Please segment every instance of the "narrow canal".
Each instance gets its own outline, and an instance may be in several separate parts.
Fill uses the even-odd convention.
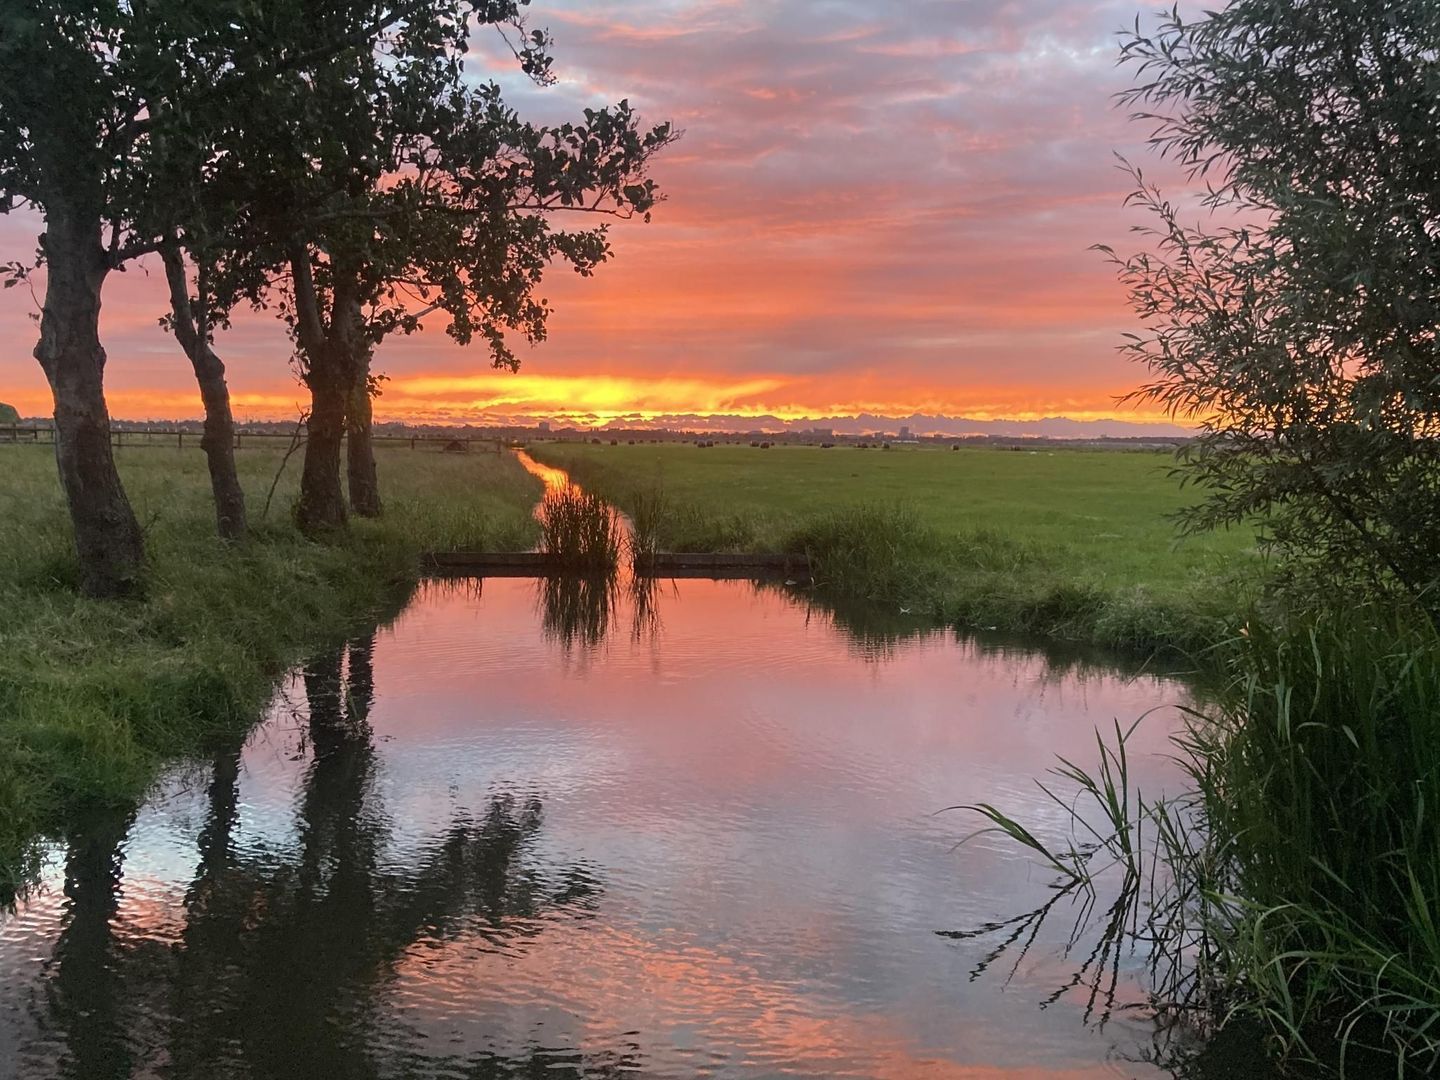
[[[0,1077],[134,1077],[826,1077],[1015,1080],[1157,1077],[1155,1027],[1142,1007],[1144,956],[1123,950],[1097,994],[1076,972],[1097,939],[1069,902],[1016,941],[1014,924],[983,930],[1052,899],[1050,874],[1003,839],[983,835],[956,847],[980,822],[941,807],[983,800],[1017,811],[1049,843],[1069,837],[1065,816],[1033,783],[1057,755],[1093,759],[1094,729],[1185,697],[1180,685],[994,639],[967,639],[888,611],[834,614],[793,592],[744,582],[686,581],[603,590],[604,616],[554,610],[553,596],[532,579],[428,581],[393,622],[319,655],[284,679],[266,715],[245,740],[174,769],[135,813],[96,817],[83,833],[54,846],[41,889],[0,925]],[[1132,770],[1148,794],[1176,781],[1163,756],[1172,715],[1154,714],[1134,736]]]

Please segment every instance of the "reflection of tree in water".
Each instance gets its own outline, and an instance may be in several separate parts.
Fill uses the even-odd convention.
[[[463,937],[478,938],[490,949],[514,949],[545,931],[545,916],[565,911],[582,915],[594,906],[601,885],[584,864],[547,869],[533,854],[545,818],[539,797],[497,793],[479,815],[459,814],[404,865],[386,846],[391,826],[376,795],[377,759],[368,717],[373,698],[371,638],[318,655],[303,671],[311,761],[297,808],[298,852],[237,847],[241,745],[231,745],[215,755],[194,880],[185,895],[183,929],[173,945],[116,927],[122,883],[121,854],[130,816],[113,817],[72,839],[66,870],[67,907],[39,1019],[63,1044],[64,1075],[95,1078],[131,1076],[136,1070],[176,1077],[371,1077],[395,1073],[387,1064],[412,1032],[385,1014],[387,988],[411,950]],[[419,1053],[400,1075],[433,1072],[481,1077],[634,1075],[635,1049],[592,1058],[537,1047],[514,1058],[487,1053],[438,1061]]]
[[[1177,656],[1159,657],[1148,654],[1121,652],[1079,642],[1042,636],[999,632],[992,628],[954,626],[922,612],[905,610],[896,604],[838,598],[819,589],[798,589],[773,579],[754,582],[757,592],[781,594],[804,610],[808,618],[822,620],[842,634],[859,658],[883,662],[894,658],[902,645],[942,634],[972,645],[982,655],[1037,657],[1044,659],[1043,674],[1047,680],[1089,676],[1192,675],[1194,665]]]
[[[64,1044],[64,1075],[77,1077],[130,1075],[131,1051],[123,1039],[124,1023],[120,1005],[125,996],[118,967],[123,947],[113,933],[123,869],[123,841],[134,814],[96,814],[77,828],[67,851],[64,882],[65,922],[49,966],[55,972],[45,989],[46,998],[38,1007],[53,1017],[56,1034]]]

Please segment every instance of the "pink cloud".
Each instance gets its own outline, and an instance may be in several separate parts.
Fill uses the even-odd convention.
[[[1120,206],[1127,180],[1114,169],[1113,149],[1143,157],[1143,135],[1111,106],[1126,73],[1116,70],[1113,31],[1134,17],[1132,4],[1090,0],[958,3],[903,0],[852,7],[804,0],[782,4],[742,0],[536,1],[530,19],[553,30],[560,85],[541,91],[509,72],[496,41],[477,40],[478,76],[498,78],[522,112],[544,120],[575,116],[585,106],[627,96],[654,119],[675,118],[686,134],[654,171],[668,197],[651,225],[628,224],[612,232],[617,258],[590,281],[557,271],[545,285],[556,311],[547,343],[521,353],[529,373],[559,377],[685,375],[709,384],[758,376],[792,379],[816,404],[877,399],[877,386],[895,403],[956,402],[972,387],[976,404],[1024,400],[1040,411],[1102,411],[1139,376],[1114,351],[1131,318],[1109,270],[1089,248],[1097,242],[1125,243],[1131,218]],[[158,265],[115,276],[108,287],[104,320],[111,387],[131,401],[190,392],[186,363],[154,322],[165,307]],[[219,343],[238,391],[272,398],[295,396],[287,340],[269,315],[244,312]],[[0,357],[0,400],[44,401],[45,384],[28,351],[35,332],[25,289],[0,294],[0,328],[15,345]],[[421,374],[472,375],[488,366],[481,349],[458,349],[435,329],[384,345],[376,365],[398,380]],[[14,214],[0,232],[11,258],[31,251],[37,222]]]

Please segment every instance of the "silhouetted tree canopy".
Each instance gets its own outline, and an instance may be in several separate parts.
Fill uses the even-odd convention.
[[[224,372],[211,340],[240,301],[274,305],[295,338],[295,363],[313,395],[298,520],[309,529],[344,523],[338,461],[342,438],[351,435],[351,494],[361,512],[380,512],[368,442],[371,352],[390,332],[410,332],[434,314],[461,345],[480,337],[500,367],[519,363],[506,334],[541,341],[550,308],[537,291],[546,267],[556,259],[587,275],[610,255],[602,220],[648,214],[658,197],[644,170],[651,156],[675,137],[668,124],[644,130],[629,103],[585,111],[583,120],[553,127],[528,125],[504,104],[494,84],[477,85],[463,65],[471,33],[488,26],[500,34],[521,71],[540,83],[551,81],[547,33],[526,28],[520,13],[529,0],[259,0],[19,1],[0,8],[0,213],[24,204],[46,218],[35,258],[3,264],[13,284],[42,262],[46,269],[38,358],[54,394],[58,465],[75,529],[84,588],[97,596],[134,592],[143,566],[143,538],[113,462],[103,384],[106,357],[99,336],[100,298],[108,274],[147,252],[164,255],[171,327],[195,368],[207,410],[206,438],[222,535],[244,532],[244,502],[225,454],[230,426]],[[562,212],[597,222],[566,229],[554,224]]]
[[[526,28],[517,3],[431,5],[374,34],[368,47],[331,60],[322,69],[283,71],[233,110],[221,153],[204,159],[202,180],[183,185],[176,197],[192,196],[187,242],[211,268],[211,308],[224,316],[241,300],[276,309],[295,341],[295,363],[312,399],[298,517],[307,530],[340,525],[346,516],[338,478],[339,442],[349,436],[351,501],[362,514],[380,512],[368,442],[372,352],[390,333],[413,333],[427,316],[443,319],[446,332],[462,346],[482,339],[495,365],[514,369],[520,362],[506,334],[537,342],[544,338],[549,305],[536,291],[548,266],[557,259],[588,275],[610,255],[604,220],[648,214],[659,196],[645,171],[650,158],[676,136],[668,123],[645,130],[628,102],[584,112],[582,121],[553,126],[530,125],[505,104],[495,83],[476,84],[464,64],[470,34],[487,27],[502,35],[522,70],[541,83],[550,81],[546,33]],[[351,27],[343,7],[303,33],[321,38],[365,34],[366,25]],[[585,221],[578,229],[557,226],[561,215]]]

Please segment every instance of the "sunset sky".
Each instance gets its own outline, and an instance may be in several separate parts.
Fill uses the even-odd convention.
[[[458,348],[435,326],[381,346],[375,366],[390,377],[377,417],[454,422],[546,417],[584,419],[702,413],[802,417],[857,413],[1148,419],[1114,403],[1142,374],[1115,352],[1122,332],[1134,323],[1111,271],[1090,244],[1124,244],[1135,217],[1120,206],[1128,185],[1113,152],[1144,160],[1144,128],[1129,123],[1111,100],[1128,75],[1116,66],[1116,32],[1138,14],[1135,0],[628,0],[534,0],[530,19],[552,30],[559,85],[541,90],[513,75],[488,34],[471,55],[531,119],[565,120],[585,106],[629,98],[651,120],[671,119],[686,133],[653,170],[668,199],[651,224],[623,223],[612,233],[616,258],[589,281],[557,268],[543,290],[555,306],[548,343],[522,352],[520,375],[492,372],[482,347]],[[108,282],[103,329],[112,415],[133,419],[197,416],[198,398],[183,355],[156,324],[165,306],[161,267],[155,259]],[[245,312],[219,341],[240,418],[293,418],[306,396],[288,367],[289,342],[272,316]],[[0,397],[28,415],[49,414],[49,392],[32,356],[35,300],[23,285],[0,295]],[[0,221],[4,259],[25,258],[34,248],[36,219],[16,213]]]

